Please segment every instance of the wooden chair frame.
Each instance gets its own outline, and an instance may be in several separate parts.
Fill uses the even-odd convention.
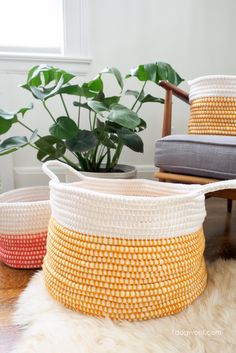
[[[172,111],[172,101],[173,95],[189,105],[189,95],[183,90],[167,81],[162,81],[158,84],[166,90],[165,98],[164,111],[164,115],[162,133],[162,137],[166,136],[171,135]],[[218,179],[209,178],[189,175],[172,173],[164,170],[160,168],[160,171],[155,172],[155,177],[161,181],[165,181],[186,183],[190,183],[205,184],[213,182],[218,181]],[[227,199],[228,211],[231,212],[232,206],[232,200],[236,200],[236,190],[232,189],[226,190],[219,191],[212,193],[207,194],[207,197],[219,197]]]

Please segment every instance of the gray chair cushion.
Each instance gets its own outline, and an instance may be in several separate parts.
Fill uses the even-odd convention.
[[[232,179],[236,178],[236,137],[232,136],[199,135],[172,135],[160,139],[155,142],[155,165],[166,171],[177,173],[221,179]]]

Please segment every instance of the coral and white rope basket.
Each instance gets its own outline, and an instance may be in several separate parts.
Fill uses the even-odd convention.
[[[202,226],[205,216],[205,193],[219,189],[236,187],[236,181],[224,181],[205,186],[172,184],[145,180],[119,180],[101,179],[86,177],[72,169],[71,170],[78,178],[78,182],[69,184],[61,183],[50,168],[60,163],[51,161],[43,165],[44,172],[50,177],[50,197],[52,216],[49,227],[46,256],[43,267],[46,286],[53,297],[67,307],[86,314],[118,320],[143,320],[177,313],[191,304],[203,291],[207,282],[207,274],[203,256],[204,246],[204,236]]]
[[[39,186],[37,187],[19,188],[0,195],[0,261],[2,261],[9,266],[17,268],[38,268],[42,266],[43,258],[46,252],[46,241],[48,225],[51,212],[49,202],[49,188],[46,186]]]

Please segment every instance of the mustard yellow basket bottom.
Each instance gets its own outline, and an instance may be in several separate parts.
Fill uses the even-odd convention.
[[[58,224],[55,219],[51,219],[49,227],[47,245],[47,254],[45,258],[43,267],[46,286],[53,297],[70,309],[98,317],[108,317],[115,320],[145,320],[177,313],[189,306],[204,290],[207,280],[207,274],[203,256],[204,246],[204,235],[202,229],[192,234],[172,238],[150,239],[133,239],[104,237],[81,234],[65,228]]]
[[[189,132],[191,134],[197,134],[220,135],[236,135],[236,97],[226,97],[216,96],[214,97],[208,97],[197,99],[192,101],[190,109]]]

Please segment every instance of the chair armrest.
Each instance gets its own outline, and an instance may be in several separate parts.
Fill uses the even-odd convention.
[[[166,136],[171,135],[171,130],[172,110],[172,95],[174,95],[183,101],[189,104],[189,94],[184,91],[176,86],[172,84],[167,81],[160,81],[159,84],[162,87],[166,90],[165,100],[164,109],[164,115],[162,133],[162,137]]]
[[[173,84],[172,84],[167,81],[160,81],[158,84],[166,90],[172,91],[173,95],[180,99],[189,104],[189,94],[183,90]]]

